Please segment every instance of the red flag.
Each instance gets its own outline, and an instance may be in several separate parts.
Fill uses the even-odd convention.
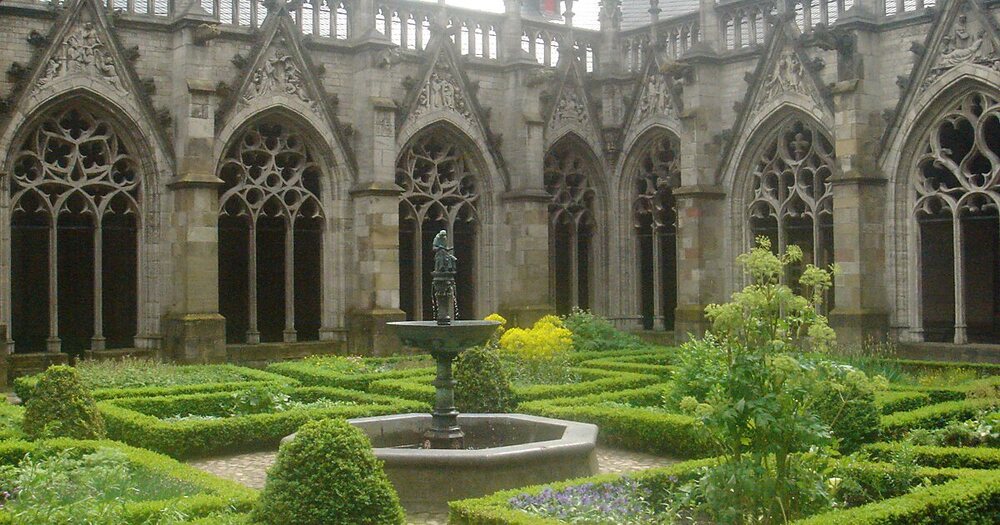
[[[553,18],[561,18],[560,7],[560,0],[541,0],[539,9],[541,14],[546,17]]]

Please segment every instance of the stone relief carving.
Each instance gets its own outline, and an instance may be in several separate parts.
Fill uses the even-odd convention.
[[[78,74],[100,78],[119,91],[125,91],[118,73],[117,66],[110,52],[98,36],[97,31],[92,22],[81,23],[71,31],[46,64],[43,73],[38,82],[38,86],[43,86],[57,78],[69,75]]]
[[[650,116],[659,114],[664,115],[674,112],[673,100],[671,94],[671,90],[666,78],[662,75],[654,73],[647,78],[645,89],[639,99],[637,111],[637,116],[640,121]]]
[[[994,47],[986,28],[977,20],[971,24],[967,14],[963,13],[957,16],[954,26],[949,34],[943,37],[939,57],[920,87],[922,91],[946,72],[956,67],[966,64],[978,64],[1000,71],[1000,55]]]
[[[587,108],[583,98],[573,86],[568,86],[564,90],[553,112],[550,122],[551,128],[555,129],[567,124],[575,123],[586,124],[589,120],[589,116]]]
[[[471,120],[473,117],[459,82],[445,64],[437,63],[428,80],[420,89],[413,114],[414,118],[430,111],[443,109],[454,111]]]
[[[804,83],[805,68],[794,51],[786,51],[778,59],[773,70],[764,82],[761,89],[761,102],[773,99],[786,92],[805,93]]]
[[[252,73],[250,82],[242,98],[244,102],[248,102],[258,97],[275,91],[279,91],[296,97],[302,101],[315,107],[315,102],[309,94],[303,74],[290,55],[275,51],[273,55],[267,59]]]

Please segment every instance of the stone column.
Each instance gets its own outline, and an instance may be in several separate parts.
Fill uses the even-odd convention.
[[[9,383],[9,354],[10,350],[8,343],[7,325],[0,323],[0,389],[6,389]]]
[[[836,155],[839,172],[831,180],[833,188],[833,213],[834,259],[842,269],[835,281],[835,306],[828,316],[841,345],[858,345],[871,338],[881,339],[886,336],[888,321],[885,280],[886,276],[885,218],[886,179],[876,165],[876,148],[879,125],[879,88],[876,82],[867,82],[865,78],[878,78],[876,36],[870,31],[876,0],[861,0],[838,23],[842,30],[838,52],[838,82],[833,85],[835,112]]]
[[[677,215],[677,306],[675,314],[675,336],[677,341],[686,340],[689,333],[698,337],[709,327],[704,314],[706,305],[725,300],[728,271],[733,263],[726,252],[724,241],[727,236],[726,190],[716,185],[715,177],[722,152],[722,101],[718,87],[721,67],[718,51],[722,46],[714,0],[701,0],[699,9],[702,38],[682,56],[682,63],[673,73],[673,81],[683,88],[683,109],[680,116],[683,127],[680,156],[681,170],[681,187],[674,190]]]
[[[169,184],[173,205],[170,224],[172,242],[171,255],[173,259],[172,299],[164,321],[164,356],[185,363],[217,363],[226,361],[225,320],[219,313],[218,290],[218,188],[222,181],[214,174],[215,118],[215,80],[217,72],[212,65],[211,43],[194,37],[198,26],[211,19],[196,5],[189,5],[182,13],[173,51],[174,84],[172,105],[176,137],[177,173]]]

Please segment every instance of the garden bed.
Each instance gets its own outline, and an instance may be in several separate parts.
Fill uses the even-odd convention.
[[[0,469],[4,474],[4,483],[19,484],[3,488],[9,493],[18,492],[0,511],[0,523],[68,522],[71,517],[74,524],[88,522],[88,516],[99,518],[101,523],[139,523],[154,525],[168,519],[173,523],[221,513],[249,511],[256,499],[257,492],[242,485],[215,477],[156,453],[109,441],[85,441],[57,439],[34,442],[11,440],[0,442]]]
[[[166,364],[145,360],[125,360],[116,362],[88,362],[77,366],[82,382],[95,399],[112,399],[116,398],[162,396],[230,391],[257,386],[277,385],[294,386],[299,382],[288,377],[259,370],[227,364],[215,365],[182,365]],[[39,376],[28,376],[15,379],[13,389],[22,401],[28,401]]]
[[[280,439],[294,432],[306,421],[334,417],[350,418],[400,413],[425,412],[428,407],[421,403],[342,389],[318,387],[282,388],[272,393],[288,398],[288,404],[282,407],[266,406],[267,401],[242,403],[238,400],[247,391],[106,400],[98,403],[110,438],[180,458],[218,454],[229,452],[277,448]]]

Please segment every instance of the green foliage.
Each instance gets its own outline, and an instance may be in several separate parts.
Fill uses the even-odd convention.
[[[524,361],[545,361],[557,358],[571,350],[573,341],[572,332],[563,325],[563,321],[555,316],[549,315],[541,318],[530,328],[526,329],[518,328],[511,328],[506,330],[499,339],[499,345],[502,352],[506,354],[512,354]]]
[[[606,319],[584,310],[574,307],[571,313],[563,317],[563,325],[572,332],[572,343],[574,350],[583,352],[604,351],[638,350],[646,346],[638,337],[618,330]]]
[[[499,356],[491,347],[470,349],[462,353],[455,363],[454,377],[457,382],[455,393],[455,401],[459,411],[471,413],[504,413],[513,412],[517,406],[516,397]]]
[[[371,382],[379,380],[417,376],[433,373],[432,362],[429,357],[422,359],[411,357],[403,357],[376,359],[364,359],[362,367],[353,359],[331,356],[325,356],[320,358],[309,358],[302,360],[272,364],[266,369],[271,372],[293,378],[305,385],[366,390]]]
[[[818,308],[825,291],[830,288],[835,267],[828,271],[807,264],[798,283],[802,296],[783,282],[791,266],[801,263],[802,251],[791,245],[783,255],[773,254],[769,239],[759,237],[756,247],[736,259],[752,282],[741,291],[734,293],[729,303],[706,307],[706,315],[712,326],[706,338],[683,346],[674,397],[681,409],[701,419],[707,434],[723,452],[721,464],[708,470],[689,487],[697,511],[720,523],[775,523],[803,515],[830,501],[819,488],[823,483],[809,463],[824,460],[810,451],[830,443],[830,424],[843,432],[842,441],[854,447],[869,437],[862,428],[875,412],[871,386],[863,372],[815,360],[806,354],[826,351],[834,343],[835,335]]]
[[[281,391],[289,397],[288,404],[302,403],[284,410],[232,415],[231,409],[239,400],[232,392],[111,400],[98,402],[111,438],[176,457],[191,457],[235,451],[259,450],[272,447],[307,421],[333,417],[349,418],[426,411],[425,404],[348,390],[316,387],[303,387]],[[174,419],[178,415],[215,417]],[[340,403],[313,404],[322,399]]]
[[[114,442],[60,439],[31,442],[11,440],[0,442],[0,491],[16,492],[0,509],[0,524],[65,525],[174,525],[204,516],[246,511],[257,497],[256,492],[234,482],[221,479],[160,455]]]
[[[881,425],[883,436],[891,438],[900,438],[913,429],[924,428],[940,428],[954,421],[960,421],[973,418],[982,410],[988,410],[998,406],[998,400],[987,398],[977,398],[958,401],[948,401],[927,406],[905,412],[899,412],[883,416]]]
[[[11,405],[4,403],[0,403],[0,440],[7,439],[19,439],[24,437],[22,429],[23,411],[23,407]]]
[[[879,391],[875,393],[875,402],[882,414],[890,414],[895,412],[911,410],[933,403],[931,396],[924,392],[910,391],[893,391]]]
[[[81,383],[78,372],[74,368],[62,365],[49,367],[40,377],[35,387],[33,395],[26,403],[22,427],[26,435],[33,439],[56,437],[68,437],[80,439],[102,438],[105,434],[103,421],[94,401]]]
[[[339,418],[309,422],[302,426],[293,440],[281,446],[275,465],[269,470],[266,484],[254,514],[255,520],[267,525],[281,525],[292,523],[299,525],[380,525],[403,524],[404,515],[396,493],[382,469],[382,464],[373,454],[369,440],[362,432]]]
[[[1000,447],[1000,413],[990,413],[983,411],[974,418],[962,421],[952,421],[942,428],[932,429],[914,429],[906,435],[906,440],[911,443],[919,445],[962,447],[974,447],[979,446]]]
[[[162,395],[173,395],[233,390],[255,386],[274,384],[287,386],[297,384],[295,380],[275,374],[233,365],[185,365],[167,364],[152,360],[127,358],[122,360],[80,361],[76,367],[83,385],[96,400],[117,398]],[[24,401],[29,400],[40,375],[15,378],[14,391]]]
[[[1000,448],[990,447],[950,447],[911,445],[906,442],[882,442],[866,445],[863,450],[872,458],[877,461],[891,461],[898,457],[901,449],[907,449],[914,462],[924,467],[948,468],[987,469],[1000,470]]]

